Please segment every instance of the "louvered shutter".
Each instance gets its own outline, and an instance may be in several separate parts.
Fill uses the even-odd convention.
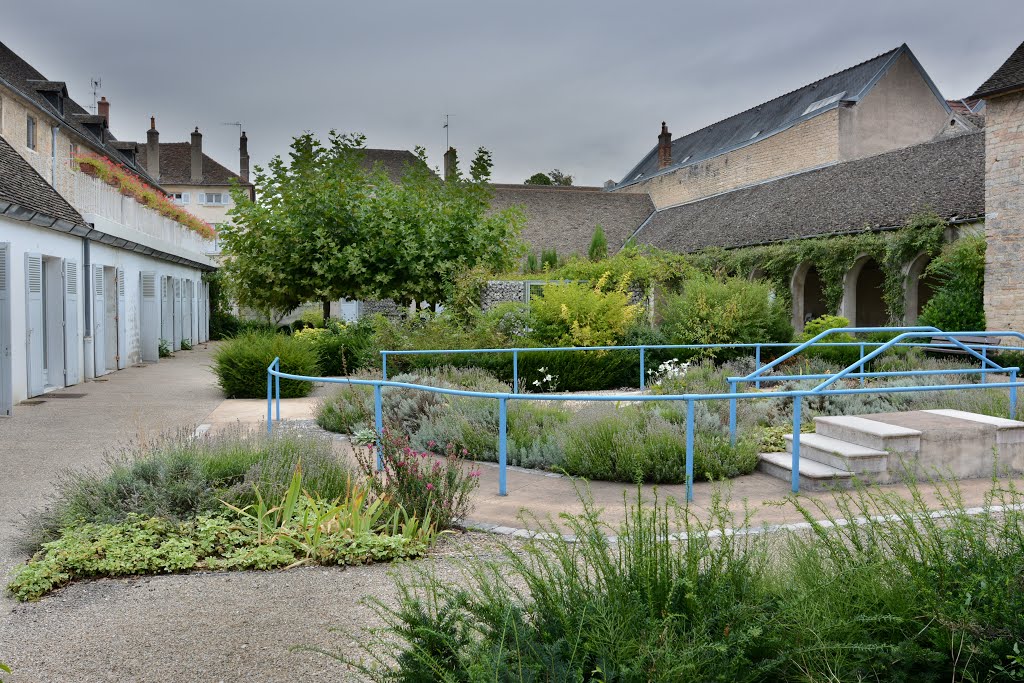
[[[152,271],[141,271],[140,276],[141,304],[140,319],[141,353],[142,360],[146,362],[157,361],[159,356],[158,349],[158,338],[160,327],[159,302],[157,296],[156,273]]]
[[[117,267],[116,272],[117,306],[117,369],[123,369],[127,367],[128,355],[127,321],[126,314],[125,272],[123,267]]]
[[[13,412],[13,388],[11,346],[11,286],[9,281],[10,275],[10,244],[0,244],[0,415],[11,416]]]
[[[160,305],[161,317],[159,338],[169,344],[173,336],[173,307],[171,295],[171,288],[170,279],[165,276],[160,277],[161,289],[161,301]]]
[[[95,373],[97,377],[107,374],[106,362],[105,341],[106,332],[105,323],[106,308],[105,304],[104,269],[102,265],[93,265],[93,282],[93,338],[95,365]]]
[[[181,278],[173,278],[173,329],[172,348],[175,352],[181,349],[180,342],[182,338],[182,311]]]
[[[65,287],[64,310],[65,386],[70,386],[81,382],[80,364],[81,352],[81,345],[79,341],[79,319],[78,315],[80,282],[78,262],[73,261],[64,261],[64,283]]]
[[[42,257],[38,254],[26,254],[26,281],[27,303],[26,318],[27,350],[27,395],[31,397],[42,394],[44,390],[44,345],[46,341],[44,337],[43,279]]]

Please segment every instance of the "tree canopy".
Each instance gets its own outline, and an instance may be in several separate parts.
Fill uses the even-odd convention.
[[[572,186],[574,178],[570,175],[564,173],[556,168],[547,173],[538,172],[526,179],[523,184],[532,185],[539,185],[550,186],[554,185],[563,186]]]
[[[240,187],[233,188],[232,223],[220,228],[225,271],[232,292],[239,304],[269,313],[287,313],[306,302],[374,298],[442,302],[451,275],[478,266],[504,270],[518,258],[521,248],[517,238],[524,218],[517,209],[489,212],[491,159],[489,151],[479,148],[466,178],[460,173],[444,182],[428,168],[424,149],[417,148],[418,163],[409,164],[400,183],[393,183],[381,168],[366,168],[364,136],[331,131],[326,146],[309,133],[293,138],[287,164],[279,155],[255,171],[256,199],[252,201]]]

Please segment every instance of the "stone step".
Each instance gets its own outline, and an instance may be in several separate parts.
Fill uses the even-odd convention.
[[[888,452],[867,447],[846,441],[812,433],[800,435],[800,450],[801,460],[812,460],[837,469],[846,470],[856,474],[872,473],[873,474],[886,473],[888,462]],[[785,436],[787,451],[792,453],[792,434]]]
[[[934,409],[921,411],[927,413],[957,419],[965,420],[993,427],[1001,437],[1000,441],[1007,443],[1015,443],[1024,441],[1024,422],[1010,419],[950,409]]]
[[[910,455],[919,453],[922,431],[856,416],[815,417],[815,432],[820,435],[881,451]]]
[[[801,457],[799,465],[799,485],[801,491],[814,491],[837,487],[846,488],[852,487],[853,473],[848,470],[834,467]],[[792,472],[792,453],[761,453],[759,457],[758,470],[776,478],[791,482]]]

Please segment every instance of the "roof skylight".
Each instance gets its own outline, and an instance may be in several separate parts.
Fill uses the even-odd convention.
[[[808,114],[821,109],[839,101],[847,93],[844,91],[831,96],[811,103],[803,112],[801,116]]]

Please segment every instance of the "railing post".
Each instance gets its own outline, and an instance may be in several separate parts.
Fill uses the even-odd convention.
[[[982,366],[981,381],[982,385],[987,383],[987,373],[986,371],[988,363],[987,358],[987,347],[983,347],[981,351],[983,361]]]
[[[382,359],[382,379],[386,382],[388,378],[387,371],[387,351],[381,351]]]
[[[860,386],[863,387],[865,386],[865,377],[864,379],[865,368],[863,364],[864,352],[865,347],[863,343],[861,343],[859,349],[859,353],[860,357],[859,362],[860,363],[859,368],[861,376],[860,379]]]
[[[1010,389],[1010,395],[1009,399],[1010,403],[1010,419],[1016,419],[1017,399],[1017,388],[1016,384],[1017,380],[1017,369],[1010,369],[1010,380],[1013,385]]]
[[[378,471],[382,468],[382,446],[383,430],[382,387],[380,384],[374,384],[374,399],[375,427],[377,434],[376,462]]]
[[[761,366],[761,345],[759,342],[755,347],[755,372],[759,371]],[[759,379],[755,381],[755,388],[760,390],[760,381]]]
[[[518,373],[518,350],[513,350],[513,393],[518,393],[518,380],[519,382]]]
[[[736,397],[729,400],[729,421],[730,443],[731,446],[736,446],[737,401]],[[737,382],[731,379],[729,381],[730,389],[729,393],[734,396],[737,391]]]
[[[791,488],[793,493],[799,493],[799,478],[801,418],[802,396],[794,396],[793,415],[792,462]]]
[[[640,381],[639,386],[640,390],[645,390],[645,349],[642,345],[640,348]]]
[[[503,397],[499,399],[498,457],[499,471],[499,496],[507,496],[507,480],[506,476],[507,462],[507,398]]]
[[[694,455],[695,403],[693,399],[687,399],[687,406],[686,429],[686,461],[685,465],[686,481],[686,496],[687,502],[693,502],[693,483]]]
[[[280,389],[280,377],[278,373],[275,377],[276,411],[276,419],[279,423],[281,418],[280,403],[281,394]],[[280,374],[280,361],[278,358],[275,362],[275,370]]]
[[[267,432],[268,434],[272,433],[272,382],[273,376],[271,371],[274,365],[273,362],[267,370]]]

